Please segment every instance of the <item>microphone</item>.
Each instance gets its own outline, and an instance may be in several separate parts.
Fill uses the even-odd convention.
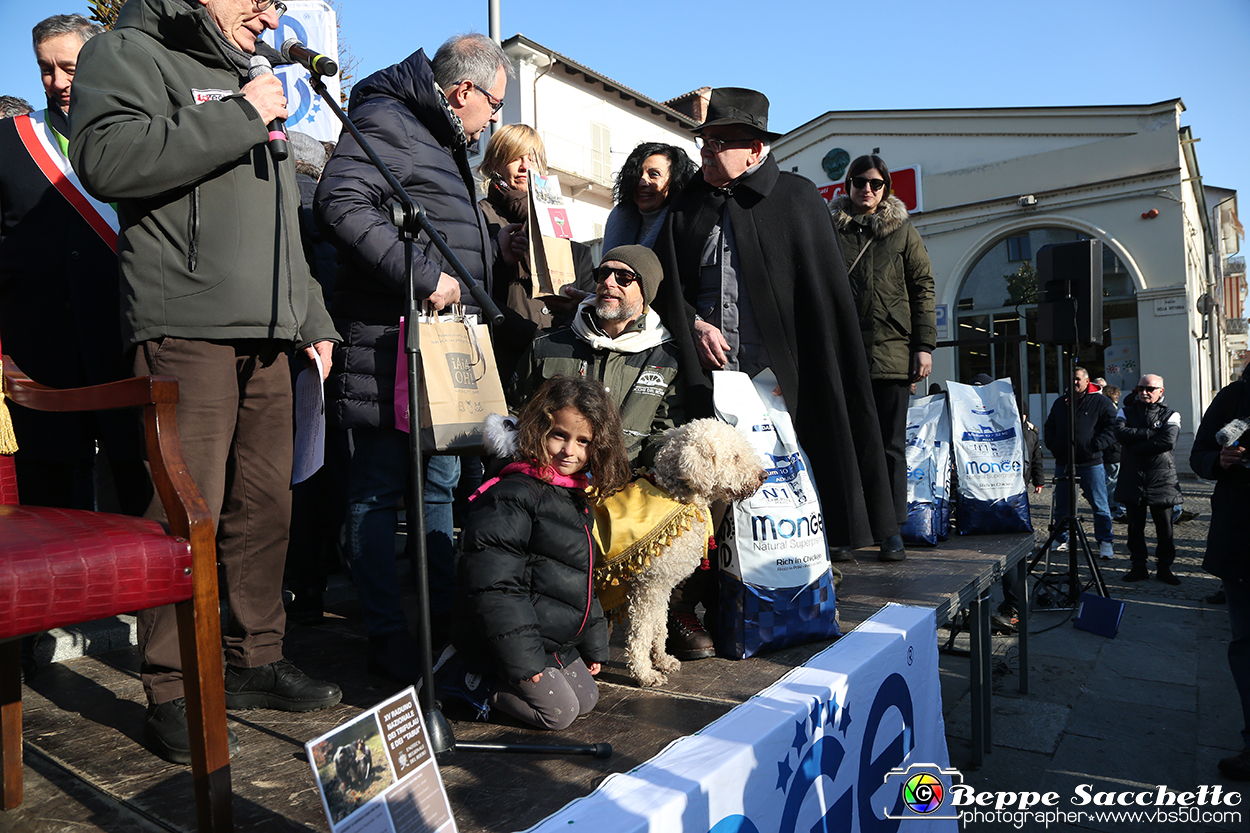
[[[1246,420],[1234,419],[1218,431],[1216,435],[1216,440],[1222,447],[1226,447],[1238,445],[1240,441],[1250,428],[1250,424]]]
[[[275,119],[268,124],[269,135],[268,146],[272,158],[276,161],[285,160],[289,154],[289,147],[287,138],[285,121],[281,119]],[[269,59],[259,55],[253,55],[250,61],[249,70],[249,80],[254,80],[262,76],[274,74]]]
[[[296,62],[314,74],[325,76],[335,76],[338,72],[338,67],[335,61],[326,56],[314,52],[302,44],[295,38],[289,38],[282,44],[281,53],[287,60]]]

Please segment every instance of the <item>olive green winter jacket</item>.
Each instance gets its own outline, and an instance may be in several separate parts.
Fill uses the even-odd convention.
[[[830,207],[833,223],[839,235],[868,357],[871,379],[910,380],[912,354],[919,351],[932,353],[936,344],[935,289],[929,258],[920,236],[908,219],[908,213],[902,202],[892,195],[884,199],[873,214],[850,214],[851,200],[846,195],[835,198]],[[853,269],[848,268],[858,259]]]
[[[203,6],[168,0],[132,0],[123,8],[115,29],[88,40],[79,56],[71,101],[69,158],[88,191],[103,200],[116,201],[121,226],[118,243],[125,335],[134,343],[165,336],[189,339],[279,339],[303,346],[320,340],[339,340],[302,253],[298,215],[299,197],[292,158],[276,163],[265,145],[269,134],[256,109],[240,95],[241,71],[226,57],[220,31]],[[257,49],[276,59],[275,51],[258,42]]]

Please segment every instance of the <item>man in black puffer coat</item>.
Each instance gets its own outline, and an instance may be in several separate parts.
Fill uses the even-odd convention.
[[[335,353],[328,389],[331,425],[351,430],[352,454],[349,470],[345,549],[370,639],[370,670],[405,684],[418,677],[417,651],[401,606],[393,549],[398,503],[405,493],[408,479],[408,434],[395,429],[394,400],[399,320],[406,306],[405,247],[389,217],[390,188],[352,136],[345,132],[325,168],[316,196],[316,220],[339,249],[340,269],[330,310],[344,342]],[[361,81],[353,90],[349,109],[353,122],[414,201],[418,203],[473,278],[490,290],[489,246],[468,157],[470,146],[497,117],[512,66],[498,45],[482,34],[471,34],[448,39],[430,62],[422,51]],[[434,634],[445,628],[456,586],[452,537],[452,494],[461,474],[458,456],[430,456],[426,462],[424,502]],[[466,288],[423,232],[415,242],[415,292],[439,309],[464,299],[466,313],[477,313]]]
[[[1148,509],[1154,521],[1157,539],[1157,579],[1178,586],[1181,581],[1170,570],[1176,554],[1172,532],[1172,507],[1179,499],[1179,487],[1174,455],[1180,431],[1181,415],[1165,405],[1162,376],[1145,375],[1124,401],[1124,405],[1117,415],[1115,434],[1122,448],[1121,468],[1114,499],[1126,506],[1128,517],[1127,545],[1133,565],[1123,577],[1123,581],[1134,582],[1148,578],[1146,544],[1144,534],[1146,514]]]

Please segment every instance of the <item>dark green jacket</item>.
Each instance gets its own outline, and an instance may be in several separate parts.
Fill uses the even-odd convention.
[[[677,349],[674,343],[666,339],[632,353],[593,346],[570,327],[563,327],[537,336],[519,363],[508,390],[509,406],[519,409],[547,379],[559,376],[592,378],[604,384],[611,399],[619,406],[626,448],[632,467],[652,466],[655,454],[663,443],[662,432],[686,421],[683,387],[677,380],[678,368]],[[652,312],[641,316],[621,334],[620,339],[642,332],[642,327],[659,325],[659,316]],[[578,309],[578,315],[592,315],[584,305]]]
[[[268,131],[255,108],[240,95],[241,71],[227,58],[220,31],[202,6],[191,7],[177,0],[133,0],[124,6],[115,29],[88,40],[79,56],[72,95],[69,159],[88,190],[98,198],[117,202],[121,228],[117,253],[123,282],[124,333],[132,343],[167,336],[190,339],[268,338],[290,341],[299,346],[338,337],[302,255],[298,215],[299,197],[292,158],[275,165],[266,146]],[[274,51],[258,42],[258,49],[273,57]]]
[[[840,196],[833,201],[830,210],[848,268],[863,253],[849,275],[869,363],[870,376],[874,379],[910,380],[912,354],[919,351],[932,353],[936,346],[935,290],[929,258],[920,236],[908,219],[907,210],[896,197],[886,197],[872,215],[852,215],[850,197]]]

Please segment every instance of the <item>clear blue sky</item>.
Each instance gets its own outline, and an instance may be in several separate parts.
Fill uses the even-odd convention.
[[[663,100],[705,85],[754,87],[766,93],[772,101],[770,127],[789,131],[829,110],[1142,104],[1180,97],[1187,107],[1182,121],[1193,128],[1201,172],[1207,184],[1236,189],[1250,202],[1250,0],[1049,0],[1042,2],[897,0],[869,3],[840,0],[784,0],[776,2],[555,3],[532,0],[501,0],[503,37],[518,32],[652,98]],[[360,78],[423,47],[430,53],[453,32],[488,30],[487,1],[340,0],[341,34],[356,59]],[[87,10],[71,0],[0,0],[0,53],[9,56],[0,91],[43,102],[29,39],[30,26],[49,14]]]

